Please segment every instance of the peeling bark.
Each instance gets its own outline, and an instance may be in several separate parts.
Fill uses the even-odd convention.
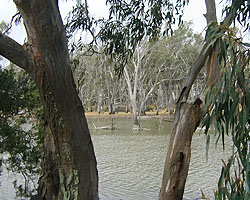
[[[57,1],[51,0],[14,0],[23,18],[24,24],[26,29],[28,41],[23,47],[6,36],[0,35],[0,54],[24,69],[33,77],[38,87],[45,112],[46,128],[46,132],[44,146],[44,157],[41,165],[42,169],[42,173],[40,178],[38,191],[39,199],[48,200],[74,199],[75,200],[94,200],[98,199],[98,180],[97,165],[93,146],[83,108],[82,104],[78,96],[70,67],[69,56],[66,35],[58,7]]]
[[[210,86],[216,82],[221,76],[219,65],[218,55],[220,47],[220,44],[219,39],[215,44],[213,49],[209,55],[209,58],[207,64],[207,86]],[[215,22],[217,23],[216,13],[216,9],[215,2],[210,0],[205,0],[206,5],[207,9],[207,13],[205,15],[206,21],[207,19],[207,24],[209,24],[214,21]]]
[[[161,190],[159,196],[159,200],[181,200],[183,195],[185,186],[186,178],[188,173],[189,165],[191,154],[191,146],[192,136],[195,131],[200,120],[201,114],[201,109],[199,104],[192,104],[182,103],[180,109],[180,114],[175,121],[170,140],[164,171],[164,173]]]
[[[209,65],[208,78],[207,84],[213,83],[217,79],[219,75],[217,72],[218,67],[217,65],[218,63],[216,59],[219,46],[215,44],[215,48],[211,45],[209,40],[203,47],[198,57],[192,66],[182,87],[180,95],[176,104],[176,111],[174,121],[174,127],[171,133],[171,137],[165,164],[163,177],[161,189],[159,195],[159,200],[181,200],[183,196],[189,165],[191,153],[191,146],[192,136],[196,129],[199,124],[201,116],[200,104],[202,103],[200,99],[198,99],[192,104],[188,104],[187,101],[191,88],[198,74],[204,65],[209,55],[210,57],[208,64]],[[216,20],[215,12],[215,4],[214,0],[206,0],[207,12],[206,17],[208,22],[211,20]],[[232,9],[222,23],[228,26],[231,24],[233,19],[236,14]]]

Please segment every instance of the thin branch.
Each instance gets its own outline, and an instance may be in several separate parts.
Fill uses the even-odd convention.
[[[7,28],[7,30],[4,31],[4,34],[7,34],[9,30],[12,28],[12,26],[14,19],[17,26],[17,23],[20,23],[18,22],[16,23],[16,20],[19,21],[20,20],[20,12],[17,12],[14,16],[12,16],[11,21],[8,28]],[[19,17],[15,20],[16,17]]]

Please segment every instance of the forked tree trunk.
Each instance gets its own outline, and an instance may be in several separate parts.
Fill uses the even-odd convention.
[[[192,137],[199,123],[200,119],[200,104],[203,102],[199,99],[196,99],[194,103],[190,104],[186,103],[189,94],[192,86],[198,74],[204,65],[206,60],[208,56],[210,56],[209,63],[208,62],[209,70],[207,84],[211,81],[215,81],[220,74],[216,73],[218,67],[216,64],[217,55],[214,51],[213,47],[209,44],[210,42],[209,40],[204,46],[201,51],[198,57],[192,66],[183,85],[179,98],[176,105],[176,109],[175,116],[174,125],[173,129],[171,133],[170,144],[169,146],[165,164],[163,177],[162,184],[159,196],[159,200],[181,200],[183,196],[189,165],[191,153],[191,145]],[[215,0],[205,0],[207,8],[207,12],[206,17],[209,23],[212,20],[216,20],[215,11]],[[228,14],[224,20],[222,24],[228,26],[232,23],[235,13],[232,9]],[[217,46],[218,40],[215,45],[215,51],[217,51],[218,44]],[[216,75],[212,78],[211,74]]]
[[[45,112],[46,128],[46,132],[44,146],[45,150],[42,165],[42,172],[39,181],[39,187],[38,194],[40,200],[60,200],[64,199],[85,200],[94,200],[98,199],[98,180],[97,165],[93,147],[82,104],[77,94],[70,66],[67,41],[63,24],[61,18],[56,0],[14,0],[22,16],[27,33],[28,41],[23,47],[6,36],[0,34],[0,54],[24,69],[34,78],[38,87]]]

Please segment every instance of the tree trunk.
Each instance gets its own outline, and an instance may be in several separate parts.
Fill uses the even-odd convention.
[[[170,111],[169,99],[169,96],[168,87],[165,91],[164,98],[165,96],[165,102],[166,108],[165,106],[166,112],[168,112]]]
[[[211,46],[209,46],[210,41],[208,41],[203,47],[198,57],[195,61],[191,68],[187,77],[184,83],[176,105],[176,110],[173,130],[172,130],[170,142],[166,159],[162,184],[159,196],[159,200],[177,200],[182,199],[183,194],[190,160],[191,150],[191,144],[192,136],[195,130],[199,123],[200,117],[200,104],[202,103],[200,99],[196,99],[193,105],[186,103],[189,94],[192,86],[198,74],[204,65],[206,60],[209,55],[210,57],[208,65],[211,72],[216,72],[218,67],[214,59],[217,59],[216,52],[214,55],[212,51],[217,51],[217,44],[214,45],[215,49]],[[215,14],[216,13],[214,0],[205,0],[207,8],[207,14],[205,15],[208,20],[216,19]],[[229,27],[236,15],[234,10],[230,10],[223,22],[221,23]],[[220,74],[214,75],[217,73],[208,73],[208,78],[207,85],[211,80],[212,82],[217,79]]]
[[[174,125],[171,136],[164,170],[164,175],[162,180],[162,184],[159,196],[159,200],[181,200],[183,196],[185,185],[187,175],[190,161],[191,153],[191,146],[192,136],[196,129],[201,117],[201,110],[199,104],[192,104],[182,103],[179,112],[175,118]]]
[[[136,105],[132,103],[132,110],[133,124],[134,129],[135,127],[139,127],[139,123],[137,113],[137,109]]]
[[[135,67],[135,77],[134,88],[132,91],[132,86],[131,81],[129,77],[129,74],[126,66],[124,67],[124,71],[126,82],[128,87],[128,91],[129,97],[131,104],[131,109],[133,120],[133,130],[139,130],[140,127],[139,122],[137,116],[137,104],[136,106],[137,90],[138,74],[138,70],[139,68],[134,65]]]
[[[97,110],[96,110],[98,114],[100,114],[102,109],[102,91],[99,91],[98,98]]]
[[[14,0],[22,16],[27,33],[28,41],[23,47],[6,36],[0,35],[0,54],[26,70],[35,80],[38,87],[45,112],[46,128],[44,147],[44,157],[41,165],[42,171],[39,181],[39,187],[38,191],[39,199],[48,200],[74,199],[79,200],[87,200],[98,199],[98,180],[97,165],[92,142],[84,113],[83,107],[77,93],[70,67],[69,56],[66,35],[59,11],[57,1],[53,0]]]
[[[91,101],[89,101],[91,100],[87,101],[87,112],[93,112],[92,107]]]
[[[141,104],[139,112],[139,116],[146,116],[146,106],[143,102],[143,104]]]
[[[115,107],[115,104],[111,102],[109,102],[109,105],[108,110],[109,114],[115,114],[115,109],[116,111]]]

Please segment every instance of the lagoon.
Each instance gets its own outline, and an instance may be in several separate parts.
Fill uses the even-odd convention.
[[[164,121],[160,118],[146,118],[140,120],[142,127],[152,130],[148,131],[132,132],[132,120],[129,118],[113,118],[112,121],[119,128],[116,130],[97,130],[93,127],[99,127],[108,125],[112,122],[110,117],[102,118],[89,117],[88,122],[92,137],[98,164],[99,180],[99,194],[100,200],[156,200],[160,189],[168,143],[172,126],[172,123]],[[188,200],[201,198],[201,188],[207,197],[213,199],[213,191],[216,187],[222,165],[221,159],[227,160],[231,153],[231,145],[226,145],[224,152],[221,144],[215,145],[216,138],[212,137],[209,148],[208,161],[206,161],[206,136],[201,132],[197,131],[194,135],[192,143],[192,151],[190,168],[185,190],[184,199]],[[0,178],[1,185],[0,188],[0,200],[5,200],[14,199],[15,192],[12,186],[13,175],[7,174],[5,170]],[[226,137],[226,144],[230,144],[230,140]]]

